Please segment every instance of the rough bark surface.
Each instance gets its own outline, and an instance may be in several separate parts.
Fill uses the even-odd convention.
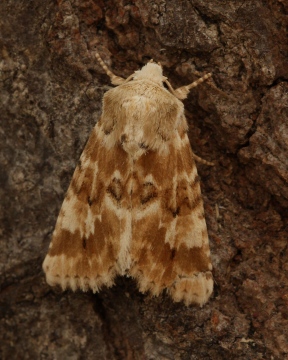
[[[288,251],[287,247],[288,165],[288,6],[285,0],[249,0],[245,1],[163,0],[87,0],[79,1],[6,0],[0,2],[0,148],[0,237],[0,347],[1,359],[251,359],[284,359],[288,357]],[[193,71],[213,72],[214,87],[206,83],[192,91],[185,103],[190,126],[190,140],[195,153],[215,163],[215,167],[199,166],[214,267],[215,289],[213,297],[202,309],[173,303],[166,295],[156,298],[140,294],[132,280],[119,277],[116,285],[97,294],[62,292],[46,285],[41,267],[62,201],[75,166],[90,132],[101,112],[101,98],[110,85],[108,79],[92,54],[96,47],[108,66],[118,75],[126,77],[151,58],[160,62],[174,87],[194,81]]]

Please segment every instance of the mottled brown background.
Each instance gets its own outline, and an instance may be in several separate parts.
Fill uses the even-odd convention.
[[[0,359],[133,359],[288,359],[288,251],[287,247],[288,163],[288,3],[284,0],[209,1],[203,0],[136,0],[80,1],[6,0],[0,2],[0,117],[0,197],[1,235],[0,254]],[[216,163],[214,167],[199,165],[214,267],[215,289],[212,299],[202,309],[174,303],[165,295],[155,299],[139,293],[132,279],[120,278],[113,289],[105,289],[99,294],[62,292],[46,285],[41,268],[58,212],[75,166],[88,136],[100,113],[102,95],[109,87],[109,80],[94,58],[93,50],[96,46],[108,66],[121,76],[128,76],[151,58],[162,62],[165,74],[175,87],[186,84],[196,79],[192,71],[213,72],[213,81],[218,90],[206,83],[192,91],[185,103],[190,129],[191,144],[195,153]]]

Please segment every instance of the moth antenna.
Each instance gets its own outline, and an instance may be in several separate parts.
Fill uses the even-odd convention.
[[[110,78],[113,85],[118,85],[122,84],[126,81],[130,80],[131,77],[125,79],[116,75],[111,72],[103,61],[98,52],[95,53],[95,54],[98,61],[105,72]]]
[[[169,89],[177,98],[182,100],[186,98],[190,90],[195,87],[199,85],[208,79],[212,76],[212,73],[208,73],[204,75],[204,76],[190,84],[179,88],[175,90],[173,88],[169,82],[167,81],[165,81]]]
[[[227,98],[229,98],[229,95],[223,91],[218,88],[213,81],[212,77],[207,80],[207,84],[212,88],[222,95],[223,96]],[[199,71],[195,70],[193,70],[193,73],[197,76],[201,77],[202,75]]]

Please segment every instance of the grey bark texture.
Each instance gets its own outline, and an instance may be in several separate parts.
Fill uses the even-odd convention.
[[[212,1],[196,0],[119,0],[48,1],[36,0],[6,0],[0,2],[0,176],[0,355],[1,359],[188,359],[284,359],[288,357],[288,250],[287,246],[288,166],[288,3],[283,0]],[[98,294],[62,292],[47,285],[41,268],[60,207],[76,164],[91,130],[101,113],[101,100],[104,92],[110,88],[109,80],[97,62],[93,52],[96,48],[108,66],[119,76],[127,77],[151,58],[162,63],[165,73],[174,87],[188,84],[197,78],[193,71],[213,73],[214,87],[206,83],[192,90],[185,103],[192,147],[196,154],[215,163],[214,167],[198,164],[200,175],[214,268],[215,290],[211,300],[202,308],[173,303],[166,294],[156,298],[140,294],[133,280],[120,277],[113,288],[105,289]]]

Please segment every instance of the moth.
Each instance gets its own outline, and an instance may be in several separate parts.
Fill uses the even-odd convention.
[[[163,76],[161,64],[151,61],[126,79],[113,75],[96,52],[97,59],[115,87],[106,92],[103,99],[103,112],[92,132],[79,161],[60,211],[48,253],[43,263],[43,267],[48,284],[61,286],[63,290],[67,288],[97,292],[104,286],[111,287],[117,275],[126,275],[136,279],[140,292],[149,292],[156,297],[165,289],[175,302],[183,301],[187,306],[193,303],[202,305],[208,301],[213,289],[212,268],[207,230],[205,220],[199,180],[195,163],[199,158],[192,152],[187,133],[188,127],[184,112],[184,105],[180,100],[186,98],[191,88],[195,87],[210,77],[210,72],[191,84],[174,90],[168,80]]]

